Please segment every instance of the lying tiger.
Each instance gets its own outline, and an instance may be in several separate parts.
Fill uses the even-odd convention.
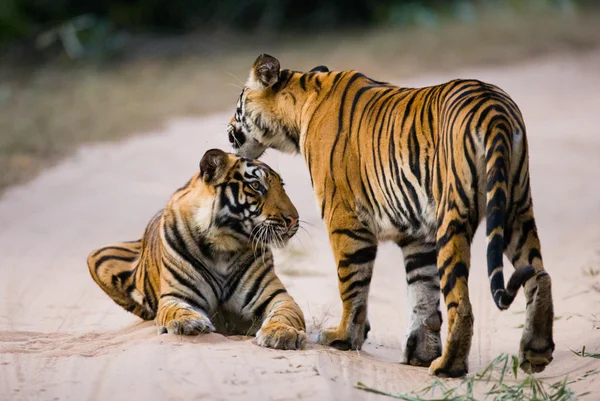
[[[275,274],[270,245],[286,243],[297,231],[299,224],[297,211],[285,192],[279,175],[262,162],[238,157],[213,148],[206,152],[200,163],[200,171],[184,186],[175,192],[164,209],[151,219],[141,240],[104,246],[91,253],[87,261],[92,278],[117,304],[145,320],[155,319],[160,333],[192,335],[216,330],[225,334],[256,334],[257,343],[261,346],[282,349],[302,349],[306,341],[304,314]]]
[[[486,219],[488,273],[493,300],[500,309],[508,308],[520,287],[524,286],[527,311],[520,347],[521,367],[527,371],[541,371],[552,359],[554,344],[552,335],[553,311],[550,276],[544,269],[532,205],[525,126],[519,108],[506,93],[495,86],[474,80],[457,80],[426,88],[402,88],[373,80],[356,71],[332,72],[322,66],[305,73],[280,68],[279,61],[267,54],[256,58],[228,129],[229,140],[240,155],[257,158],[268,148],[303,154],[322,216],[327,227],[337,266],[338,285],[343,304],[341,325],[321,332],[320,343],[342,349],[360,349],[368,333],[367,303],[374,262],[379,241],[394,241],[403,251],[410,306],[409,325],[405,338],[402,362],[417,365],[430,365],[430,372],[438,375],[459,376],[467,373],[467,361],[473,333],[473,317],[468,288],[471,242],[481,220]],[[448,338],[442,354],[440,334],[442,319],[439,307],[440,289],[444,296],[448,313]],[[503,274],[503,253],[517,268],[506,285]]]

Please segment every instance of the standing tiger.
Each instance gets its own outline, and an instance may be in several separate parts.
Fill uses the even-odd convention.
[[[426,88],[402,88],[373,80],[355,71],[332,72],[322,65],[306,73],[280,69],[279,61],[267,54],[256,59],[238,101],[235,114],[228,127],[229,140],[238,154],[257,158],[268,148],[302,154],[308,167],[321,214],[327,227],[336,263],[343,314],[339,327],[325,330],[319,336],[320,343],[342,349],[360,349],[368,333],[367,302],[374,261],[379,241],[394,241],[403,251],[410,304],[409,324],[403,345],[402,363],[429,367],[430,374],[456,377],[466,373],[473,332],[473,318],[468,289],[471,242],[480,221],[486,219],[488,273],[494,303],[502,310],[507,309],[522,284],[527,298],[527,312],[520,347],[520,367],[526,371],[541,372],[551,361],[554,348],[551,281],[543,266],[531,199],[525,126],[518,107],[505,92],[495,86],[474,80],[457,80]],[[440,288],[444,296],[448,314],[448,338],[442,354],[440,334],[442,319],[439,307]],[[503,251],[516,269],[505,287],[503,272]]]
[[[275,274],[270,246],[287,242],[298,231],[298,212],[285,192],[279,175],[262,162],[242,158],[214,149],[206,152],[200,163],[200,170],[188,183],[173,194],[165,208],[151,219],[141,240],[104,246],[91,253],[88,258],[88,266],[94,280],[116,303],[145,320],[155,319],[160,333],[193,334],[217,330],[226,334],[256,334],[257,343],[262,346],[283,349],[303,348],[306,339],[303,313]]]

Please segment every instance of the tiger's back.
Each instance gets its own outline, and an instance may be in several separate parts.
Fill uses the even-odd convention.
[[[307,161],[317,198],[320,202],[322,218],[329,219],[327,208],[341,201],[350,204],[349,208],[367,211],[373,221],[366,222],[373,227],[379,239],[399,242],[415,237],[425,237],[435,240],[438,206],[444,203],[444,180],[451,175],[464,181],[454,183],[466,189],[470,198],[469,219],[473,226],[484,217],[486,208],[485,183],[487,179],[485,161],[485,134],[490,126],[489,109],[495,109],[493,119],[502,119],[514,133],[509,140],[519,142],[511,150],[512,168],[519,165],[524,168],[523,161],[527,156],[524,122],[516,105],[500,88],[474,80],[455,80],[444,84],[423,88],[400,88],[384,83],[376,82],[356,72],[348,72],[348,77],[339,79],[328,89],[335,90],[336,84],[345,88],[341,97],[325,105],[321,104],[311,114],[314,121],[322,121],[334,113],[338,122],[335,135],[321,135],[316,141],[308,129],[301,137],[299,149]],[[511,170],[510,180],[520,172]]]

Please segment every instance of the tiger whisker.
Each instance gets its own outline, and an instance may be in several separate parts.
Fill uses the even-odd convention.
[[[296,235],[294,239],[299,243],[302,248],[304,252],[308,252],[305,246],[302,242],[298,236],[297,237]]]
[[[256,253],[258,246],[258,234],[260,231],[261,226],[257,224],[253,229],[250,234],[251,243],[253,251],[254,259],[256,259]]]
[[[300,223],[301,223],[309,225],[309,226],[317,228],[317,226],[316,225],[305,220],[301,220],[301,219],[297,221]]]
[[[302,229],[307,236],[310,240],[312,244],[313,248],[315,246],[314,242],[310,234],[303,226],[299,226],[299,229]]]
[[[278,249],[280,249],[282,247],[281,238],[280,234],[276,228],[273,228],[273,237],[274,246]]]
[[[243,89],[243,88],[235,84],[231,83],[227,83],[227,84],[224,85],[227,86],[232,86],[239,89]]]
[[[224,70],[224,72],[234,78],[238,81],[240,85],[244,86],[245,84],[236,76],[232,73],[226,70]],[[243,90],[243,87],[241,87],[239,88]]]
[[[264,224],[261,224],[261,227],[259,239],[259,246],[260,246],[262,261],[264,265],[265,261],[265,257],[264,257],[266,249],[266,243],[265,243],[267,235],[268,235],[267,228]]]

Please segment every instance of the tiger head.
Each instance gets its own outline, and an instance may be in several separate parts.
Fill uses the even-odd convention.
[[[248,80],[238,100],[235,114],[227,128],[228,138],[236,153],[246,157],[257,158],[261,156],[267,148],[273,148],[284,152],[293,153],[300,153],[300,122],[295,111],[314,94],[308,87],[315,88],[314,75],[321,73],[327,73],[328,69],[323,66],[316,67],[307,74],[285,70],[280,70],[280,64],[278,60],[271,56],[264,54],[258,57],[252,66]]]
[[[283,188],[283,182],[279,175],[267,165],[257,160],[249,159],[226,153],[218,149],[211,149],[205,153],[200,162],[200,171],[190,182],[173,196],[172,201],[178,203],[178,209],[187,221],[191,221],[196,230],[211,242],[214,247],[221,250],[233,251],[243,246],[271,245],[282,246],[296,233],[299,227],[299,214]]]

